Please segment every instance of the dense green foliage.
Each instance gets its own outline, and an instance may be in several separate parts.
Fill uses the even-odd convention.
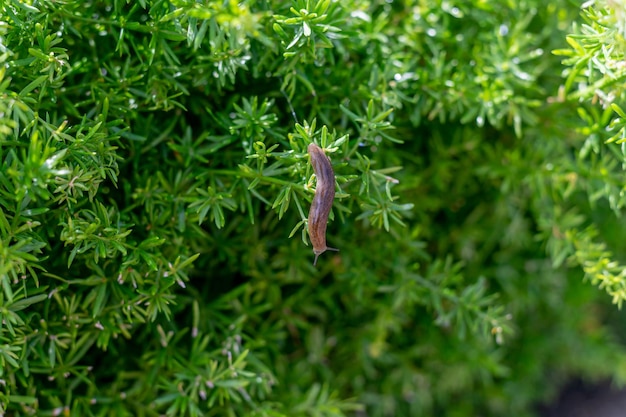
[[[0,415],[224,416],[418,416],[532,415],[533,405],[548,398],[572,375],[626,382],[626,352],[612,323],[626,297],[623,258],[626,228],[619,217],[625,206],[626,121],[625,92],[626,9],[612,2],[588,1],[581,12],[576,1],[349,1],[313,0],[275,1],[113,0],[106,2],[0,0]],[[323,146],[333,163],[339,188],[328,229],[328,244],[341,250],[321,255],[316,269],[306,232],[306,219],[316,182],[305,150],[311,141]]]

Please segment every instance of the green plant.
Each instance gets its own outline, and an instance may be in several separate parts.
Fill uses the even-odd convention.
[[[571,184],[564,197],[576,190],[583,191],[592,207],[607,203],[617,218],[611,219],[611,223],[618,221],[624,206],[623,179],[626,134],[625,113],[620,105],[625,97],[624,82],[626,71],[622,63],[626,46],[624,39],[626,8],[617,2],[587,2],[582,14],[584,23],[574,28],[575,32],[566,38],[571,48],[555,50],[555,54],[567,57],[563,62],[568,68],[562,92],[566,99],[577,104],[577,112],[581,120],[577,129],[584,141],[578,150],[577,161],[579,166],[568,173]],[[567,227],[564,238],[565,244],[558,249],[563,253],[556,255],[561,259],[570,256],[573,261],[583,267],[587,279],[604,289],[610,294],[614,303],[621,307],[626,297],[626,279],[623,274],[623,266],[607,247],[613,247],[620,252],[621,240],[620,234],[604,233],[598,236],[598,222],[587,224],[582,217]]]
[[[533,403],[546,399],[571,375],[625,381],[625,351],[604,321],[612,310],[601,293],[580,279],[581,268],[620,304],[622,280],[607,246],[619,254],[622,225],[606,212],[621,210],[620,158],[622,107],[594,111],[593,91],[573,88],[582,76],[600,83],[606,37],[569,38],[573,51],[564,50],[565,32],[580,10],[571,2],[461,2],[265,1],[151,1],[71,2],[7,0],[0,5],[0,360],[0,415],[191,415],[311,416],[370,415],[531,415]],[[342,251],[322,255],[315,269],[306,231],[306,218],[315,182],[306,152],[309,142],[320,143],[332,160],[339,188],[329,226],[329,243]],[[588,19],[618,37],[621,11],[592,7],[585,10]],[[620,78],[608,78],[606,95],[621,94]],[[567,56],[573,69],[564,75],[554,51]],[[613,117],[611,137],[599,134]],[[588,60],[585,44],[598,55]],[[589,127],[570,117],[578,112]]]

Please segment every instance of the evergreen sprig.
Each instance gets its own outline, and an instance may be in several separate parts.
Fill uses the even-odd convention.
[[[572,193],[579,190],[584,193],[592,207],[606,201],[615,215],[621,217],[625,203],[623,173],[625,158],[624,138],[626,134],[624,119],[625,114],[621,106],[626,96],[623,86],[626,70],[622,65],[626,44],[624,40],[626,10],[620,3],[600,1],[586,2],[582,11],[583,23],[574,27],[574,32],[566,37],[569,47],[555,50],[556,55],[565,57],[562,62],[566,67],[566,78],[561,90],[562,98],[577,103],[577,112],[580,119],[577,129],[585,140],[578,148],[578,162],[567,175],[568,186],[564,191],[561,186],[559,192],[566,200]],[[626,280],[621,272],[623,268],[621,260],[616,258],[603,240],[615,240],[615,236],[599,235],[596,224],[586,224],[583,217],[577,222],[561,226],[559,239],[565,240],[559,259],[569,256],[573,262],[582,266],[586,276],[593,283],[606,290],[620,308],[626,298]]]

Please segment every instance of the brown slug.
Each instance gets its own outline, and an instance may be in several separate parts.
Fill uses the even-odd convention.
[[[314,197],[311,204],[308,219],[308,230],[313,249],[315,255],[314,266],[319,256],[327,250],[338,251],[338,249],[328,247],[326,243],[326,232],[329,214],[332,206],[335,194],[335,176],[329,159],[318,145],[311,143],[308,147],[311,163],[317,179],[317,183]]]

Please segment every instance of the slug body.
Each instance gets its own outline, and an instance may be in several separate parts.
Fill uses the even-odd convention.
[[[338,249],[328,247],[326,243],[326,232],[329,214],[332,206],[335,195],[335,176],[329,159],[318,145],[311,143],[308,147],[311,163],[317,179],[317,184],[314,198],[313,198],[308,217],[308,230],[313,249],[315,255],[314,266],[319,256],[327,250],[339,251]]]

